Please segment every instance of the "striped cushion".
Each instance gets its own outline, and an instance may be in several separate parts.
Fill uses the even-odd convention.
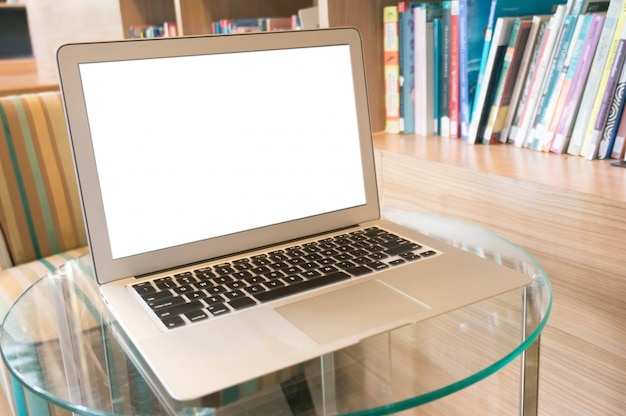
[[[69,141],[59,91],[0,98],[0,119],[2,126],[0,130],[0,229],[4,235],[13,264],[18,265],[86,245],[84,228]]]
[[[50,256],[4,270],[0,270],[0,324],[1,324],[8,309],[13,302],[29,287],[43,276],[56,269],[71,259],[78,257],[88,252],[87,247],[82,247],[73,250]]]

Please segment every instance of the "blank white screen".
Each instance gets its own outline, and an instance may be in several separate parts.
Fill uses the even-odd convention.
[[[81,64],[80,70],[113,259],[124,257],[364,204],[365,196],[350,58],[348,45],[326,47]]]

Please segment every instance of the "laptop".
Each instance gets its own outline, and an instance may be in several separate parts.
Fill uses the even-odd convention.
[[[360,32],[353,28],[330,29],[71,44],[60,47],[57,54],[59,75],[95,277],[105,303],[143,364],[175,400],[191,400],[342,348],[379,333],[423,320],[528,284],[530,277],[381,219]]]

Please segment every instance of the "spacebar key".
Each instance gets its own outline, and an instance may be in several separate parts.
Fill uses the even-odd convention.
[[[338,282],[351,278],[350,274],[340,271],[324,276],[288,286],[284,286],[279,288],[255,294],[254,297],[261,302],[266,302],[278,299],[287,296]]]

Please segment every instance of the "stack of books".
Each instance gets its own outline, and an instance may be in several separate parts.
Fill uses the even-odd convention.
[[[589,159],[608,158],[624,159],[626,136],[626,93],[626,0],[452,0],[437,2],[401,2],[383,9],[386,132],[448,137],[481,144],[506,143],[541,151],[579,155]]]

